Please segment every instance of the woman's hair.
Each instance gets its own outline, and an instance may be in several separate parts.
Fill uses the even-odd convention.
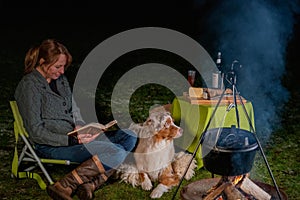
[[[24,65],[25,63],[25,68],[24,73],[27,74],[33,71],[36,67],[40,65],[39,61],[41,60],[39,59],[44,59],[44,60],[43,64],[47,64],[47,65],[55,63],[58,59],[59,55],[62,54],[66,55],[67,59],[67,64],[66,62],[65,70],[70,65],[72,61],[72,57],[71,55],[65,46],[54,39],[46,39],[38,46],[37,46],[30,48],[26,54]]]

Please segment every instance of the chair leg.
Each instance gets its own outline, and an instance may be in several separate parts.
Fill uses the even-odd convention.
[[[46,178],[49,183],[49,184],[53,184],[54,182],[48,173],[44,166],[40,160],[40,159],[36,154],[34,150],[31,146],[27,139],[24,135],[22,135],[20,136],[24,139],[23,140],[30,151],[30,152],[34,158],[34,159],[37,163],[39,167],[40,167]]]
[[[37,182],[39,186],[42,190],[45,190],[47,186],[46,184],[39,174],[31,172],[18,172],[18,178],[26,178],[35,179]]]

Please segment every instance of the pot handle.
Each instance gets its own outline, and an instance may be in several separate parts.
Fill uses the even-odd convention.
[[[229,143],[230,145],[230,142],[234,143],[235,141],[234,139],[233,141],[229,138],[232,137],[235,139],[236,137],[236,135],[231,133],[232,134],[229,134],[222,140],[228,144]]]

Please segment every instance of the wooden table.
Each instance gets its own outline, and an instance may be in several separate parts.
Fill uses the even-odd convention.
[[[200,138],[208,123],[210,119],[212,120],[208,129],[220,127],[230,127],[234,125],[238,128],[236,113],[235,107],[229,110],[229,103],[220,104],[216,110],[215,116],[212,119],[211,118],[212,114],[216,107],[215,100],[212,104],[208,104],[206,99],[204,104],[202,106],[201,101],[197,104],[191,104],[186,98],[182,97],[176,97],[172,103],[171,112],[176,124],[184,129],[183,136],[175,140],[175,145],[190,152],[194,152],[199,142]],[[246,101],[244,104],[246,111],[245,113],[242,104],[237,104],[238,114],[240,122],[239,121],[240,128],[251,132],[251,124],[254,129],[254,113],[252,104],[250,101]],[[203,166],[201,150],[201,145],[195,155],[199,169]],[[250,122],[249,121],[247,115],[249,116]]]

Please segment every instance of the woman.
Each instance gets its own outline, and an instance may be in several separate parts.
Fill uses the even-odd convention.
[[[57,159],[64,159],[76,162],[81,163],[78,167],[54,184],[47,187],[48,194],[54,199],[72,199],[71,196],[75,193],[81,199],[93,199],[95,189],[99,188],[115,170],[125,159],[129,152],[133,150],[137,140],[136,135],[128,130],[105,131],[104,133],[92,135],[88,134],[78,134],[77,137],[71,136],[66,136],[68,132],[75,130],[84,125],[85,123],[80,114],[80,110],[76,105],[72,97],[72,93],[67,79],[64,73],[72,61],[72,56],[64,45],[53,39],[48,39],[43,41],[40,45],[32,48],[27,53],[25,59],[25,74],[17,86],[15,93],[15,98],[24,121],[24,125],[29,134],[30,141],[34,144],[37,154],[42,157]]]

